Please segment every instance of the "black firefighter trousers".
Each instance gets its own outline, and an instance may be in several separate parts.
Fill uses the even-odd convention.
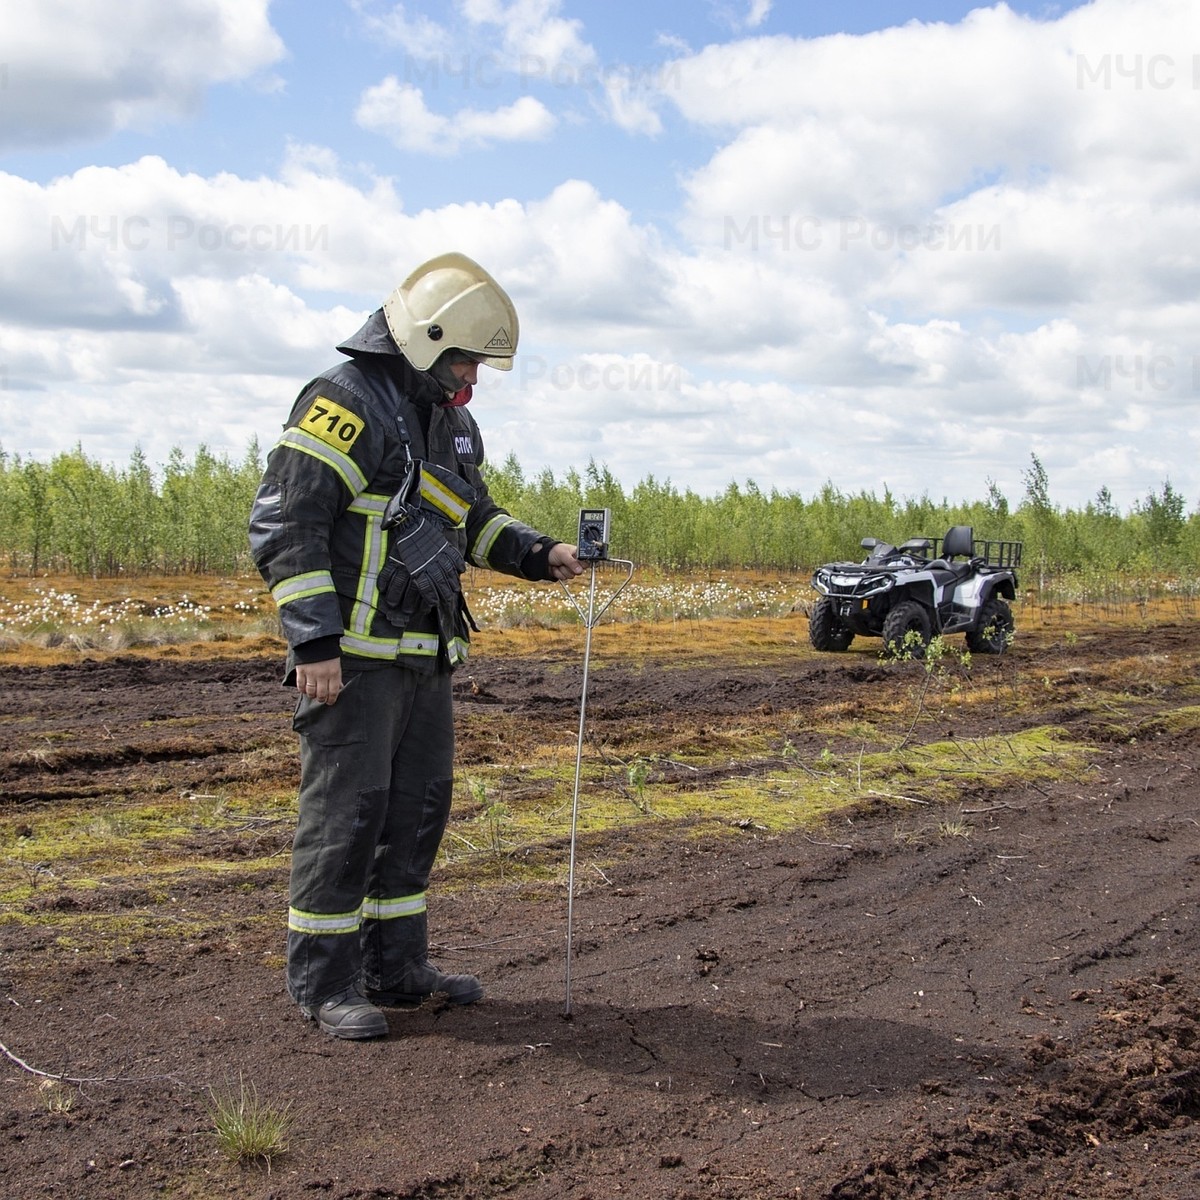
[[[450,814],[454,744],[451,677],[445,670],[429,675],[390,665],[343,672],[343,690],[334,705],[322,705],[306,697],[299,699],[292,724],[300,739],[301,769],[298,823],[293,845],[289,907],[287,985],[290,994],[300,1005],[314,1007],[346,990],[395,988],[408,960],[425,958],[425,889]]]

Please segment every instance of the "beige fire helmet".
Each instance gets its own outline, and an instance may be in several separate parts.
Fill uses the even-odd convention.
[[[426,371],[443,352],[454,347],[478,358],[481,363],[502,370],[511,370],[519,334],[516,311],[508,295],[484,269],[463,254],[452,252],[436,257],[416,268],[392,293],[382,307],[391,336],[410,363],[418,370]]]

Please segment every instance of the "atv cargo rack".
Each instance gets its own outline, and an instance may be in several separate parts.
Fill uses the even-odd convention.
[[[1023,543],[1018,541],[972,540],[972,554],[991,567],[1015,569],[1021,567]],[[934,537],[926,539],[931,543],[930,559],[942,558],[941,549],[943,538]]]

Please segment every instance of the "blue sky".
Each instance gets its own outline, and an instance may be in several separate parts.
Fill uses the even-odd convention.
[[[457,41],[424,57],[379,35],[368,22],[400,12],[414,25],[422,19],[445,22],[446,4],[314,3],[309,0],[277,0],[269,5],[269,21],[287,49],[263,74],[207,87],[185,121],[149,115],[140,127],[62,146],[49,142],[27,152],[4,155],[4,168],[40,182],[88,163],[117,166],[149,154],[165,154],[180,170],[205,174],[232,171],[245,176],[278,171],[290,142],[329,145],[349,164],[365,164],[374,172],[395,176],[404,195],[419,205],[541,196],[566,174],[605,181],[607,191],[633,210],[654,211],[657,195],[668,213],[677,200],[672,173],[701,164],[712,148],[709,138],[690,135],[685,121],[671,119],[671,141],[633,140],[594,117],[600,78],[608,70],[626,69],[645,86],[688,46],[696,50],[742,37],[860,35],[911,22],[956,22],[981,5],[965,2],[816,4],[810,0],[765,6],[763,18],[750,26],[751,0],[673,0],[545,5],[579,26],[596,55],[594,65],[559,64],[536,46],[515,55],[494,44],[491,25],[459,23]],[[389,74],[418,85],[447,111],[471,102],[494,108],[529,94],[584,123],[586,137],[572,137],[570,126],[550,142],[485,147],[468,162],[469,188],[457,172],[431,171],[427,156],[406,154],[355,124],[352,117],[364,87]],[[1079,4],[1011,4],[1014,13],[1058,13]]]
[[[153,464],[201,444],[239,458],[252,437],[269,446],[296,390],[416,262],[451,248],[474,255],[510,288],[523,319],[518,371],[485,381],[472,404],[494,459],[514,452],[529,472],[605,462],[629,488],[649,474],[710,495],[737,480],[810,496],[822,487],[974,500],[995,483],[1015,504],[1034,453],[1047,469],[1052,501],[1081,507],[1104,485],[1125,510],[1169,480],[1193,510],[1200,500],[1197,210],[1200,20],[1190,0],[1092,0],[1087,4],[817,3],[743,0],[595,4],[562,0],[332,1],[318,6],[294,0],[128,0],[116,22],[84,0],[8,0],[0,19],[0,240],[0,448],[41,459],[74,446],[120,466],[139,445]]]

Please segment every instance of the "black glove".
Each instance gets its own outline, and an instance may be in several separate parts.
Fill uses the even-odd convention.
[[[378,578],[379,607],[388,621],[402,630],[407,628],[416,614],[423,607],[423,597],[419,588],[413,584],[407,570],[399,560],[389,556]]]
[[[468,628],[479,633],[479,629],[468,607],[464,596],[460,592],[455,609],[439,607],[436,612],[442,643],[451,666],[456,666],[465,661],[467,644],[469,640]]]
[[[467,565],[460,552],[447,541],[439,522],[423,514],[413,505],[393,500],[385,510],[383,527],[392,531],[387,560],[378,580],[382,608],[391,623],[405,625],[422,606],[455,611],[461,592],[460,576]]]
[[[399,491],[389,501],[382,518],[382,529],[391,531],[388,556],[377,583],[385,618],[404,629],[420,609],[435,608],[445,636],[445,624],[456,616],[463,601],[459,577],[467,565],[457,548],[446,540],[444,531],[461,527],[477,495],[473,485],[452,471],[431,463],[413,461]]]

